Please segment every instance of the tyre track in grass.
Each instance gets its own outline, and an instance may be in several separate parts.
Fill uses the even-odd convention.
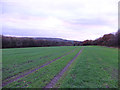
[[[69,67],[73,62],[79,55],[81,53],[84,48],[84,46],[76,55],[64,68],[59,72],[60,73],[56,75],[50,82],[51,83],[49,83],[43,88],[53,88],[54,86],[57,82],[63,75],[68,69]]]
[[[12,77],[12,80],[11,78],[7,81],[4,82],[3,80],[2,84],[2,88],[3,87],[8,84],[18,80],[18,79],[22,79],[21,78],[26,76],[38,70],[43,67],[44,67],[57,60],[75,51],[77,48],[75,48],[75,49],[57,58],[51,61],[47,62],[47,63],[42,65],[42,66],[39,67],[24,73],[21,75],[16,76],[18,77]]]

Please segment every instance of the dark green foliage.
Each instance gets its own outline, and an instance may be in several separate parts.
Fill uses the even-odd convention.
[[[39,39],[29,38],[24,38],[10,37],[2,36],[2,48],[13,48],[28,47],[40,47],[55,46],[72,46],[73,45],[71,41],[58,41],[52,40],[54,41],[48,40]]]

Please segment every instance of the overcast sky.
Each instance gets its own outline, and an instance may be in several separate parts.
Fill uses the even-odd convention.
[[[77,40],[82,41],[87,39],[91,39],[93,40],[105,34],[110,33],[116,32],[118,28],[117,23],[118,25],[118,0],[0,0],[0,7],[2,7],[2,14],[0,18],[0,23],[2,23],[2,33],[3,35],[20,36],[27,36],[42,37],[61,38],[71,40]]]

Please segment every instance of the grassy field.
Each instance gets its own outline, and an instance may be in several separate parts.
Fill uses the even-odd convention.
[[[73,67],[67,72],[64,75],[59,81],[56,85],[55,87],[66,88],[64,87],[71,88],[103,88],[117,88],[118,86],[118,53],[117,49],[112,48],[100,47],[94,47],[88,46],[90,47],[85,47],[85,48],[81,54],[71,66]]]
[[[72,50],[77,47],[69,47],[71,48],[65,47],[41,47],[39,48],[21,48],[7,49],[3,49],[3,54],[2,52],[3,56],[2,54],[3,58],[2,57],[3,61],[2,59],[3,67],[3,80],[4,80],[10,77],[11,76],[13,76],[22,72],[33,68],[41,65],[47,62],[48,61],[52,60]]]
[[[72,52],[65,56],[34,72],[30,74],[4,86],[6,89],[7,87],[14,88],[39,88],[44,87],[65,67],[70,60],[72,60],[82,47],[78,46],[73,47],[73,46],[66,46],[62,47],[46,47],[26,48],[21,48],[7,49],[3,49],[3,61],[2,59],[3,67],[3,81],[6,81],[13,76],[17,75],[21,75],[22,73],[42,65],[50,61],[67,53],[70,52],[75,49],[76,50]],[[67,88],[98,88],[103,87],[108,88],[117,87],[118,79],[118,50],[113,48],[102,47],[98,46],[88,46],[84,48],[82,52],[76,59],[69,68],[67,72],[64,73],[64,74],[54,87]]]

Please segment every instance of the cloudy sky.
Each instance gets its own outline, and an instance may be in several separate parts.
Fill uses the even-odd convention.
[[[117,31],[118,25],[117,27],[118,21],[118,0],[0,0],[0,7],[2,10],[0,18],[0,22],[2,26],[2,33],[3,35],[20,36],[29,36],[40,37],[44,37],[61,38],[71,40],[77,40],[82,41],[88,39],[92,39],[92,40],[102,36],[103,35],[109,33],[113,33]]]

